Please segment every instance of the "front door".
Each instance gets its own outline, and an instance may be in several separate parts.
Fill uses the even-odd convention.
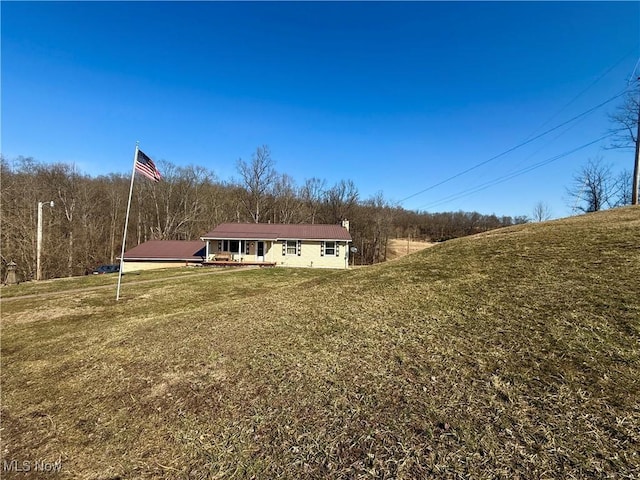
[[[257,261],[264,261],[264,242],[262,241],[258,241],[257,244]]]

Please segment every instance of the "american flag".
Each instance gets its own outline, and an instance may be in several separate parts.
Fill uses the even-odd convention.
[[[159,171],[156,167],[153,161],[145,154],[139,149],[136,157],[135,170],[145,176],[151,180],[158,183],[161,179],[161,175]]]

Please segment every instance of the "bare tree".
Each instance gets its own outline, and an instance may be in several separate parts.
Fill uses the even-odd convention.
[[[123,228],[125,207],[127,200],[127,178],[123,175],[111,174],[105,177],[100,177],[96,180],[104,193],[105,198],[104,207],[108,217],[108,253],[109,263],[115,263],[116,247],[116,242],[119,234]]]
[[[205,209],[198,219],[197,229],[193,231],[198,233],[191,238],[197,238],[205,232],[209,231],[212,227],[221,223],[235,221],[237,218],[235,214],[238,203],[236,192],[237,187],[232,185],[216,182],[212,180],[211,184],[207,185],[204,189],[203,202]]]
[[[391,232],[393,219],[393,211],[391,207],[384,198],[383,193],[380,191],[362,204],[368,218],[365,221],[369,228],[370,254],[370,261],[375,263],[386,260],[386,252],[388,239]]]
[[[626,169],[620,173],[616,179],[617,196],[615,200],[614,206],[619,206],[630,205],[632,202],[632,175],[630,170]]]
[[[613,134],[612,142],[609,148],[614,148],[634,150],[634,165],[633,174],[630,173],[632,191],[629,203],[637,205],[640,185],[640,142],[638,137],[640,136],[640,77],[637,78],[635,86],[627,95],[623,104],[619,106],[613,114],[609,115],[610,119],[615,126],[611,131]]]
[[[592,159],[573,176],[573,184],[567,189],[567,193],[574,201],[572,207],[575,210],[585,212],[594,212],[614,206],[616,197],[619,189],[618,183],[612,174],[611,169],[608,165],[603,164],[602,158]]]
[[[286,174],[279,175],[274,183],[273,192],[273,217],[274,223],[294,223],[299,220],[302,203],[296,187],[294,179],[290,176]]]
[[[194,233],[194,228],[205,209],[204,194],[204,187],[210,184],[213,175],[204,168],[190,165],[185,167],[178,167],[167,161],[162,161],[163,181],[158,183],[148,183],[154,209],[154,220],[151,224],[151,238],[165,240],[169,239],[176,240],[183,240],[192,238],[198,233]],[[195,230],[200,230],[197,226]]]
[[[311,224],[315,223],[317,214],[322,202],[322,198],[326,188],[326,180],[322,180],[318,178],[315,177],[307,179],[301,189],[301,193],[302,201],[307,211],[306,213]]]
[[[75,246],[76,234],[80,228],[76,215],[84,206],[80,200],[80,187],[82,180],[82,176],[78,171],[75,165],[60,163],[43,167],[42,171],[48,188],[55,192],[55,200],[64,216],[63,226],[61,231],[62,237],[66,239],[66,276],[73,276],[75,264],[77,262],[76,253],[77,247]]]
[[[2,181],[2,188],[0,188],[1,207],[0,224],[0,241],[2,257],[2,279],[5,279],[5,267],[7,262],[14,261],[18,264],[18,274],[21,279],[26,280],[35,276],[36,256],[36,211],[34,207],[38,201],[44,200],[44,195],[38,191],[38,180],[35,174],[37,163],[31,158],[20,157],[11,162],[3,157],[1,161],[0,173]],[[52,215],[46,215],[46,220],[50,219]]]
[[[542,201],[536,203],[533,209],[532,215],[533,221],[542,222],[548,220],[552,217],[551,209],[548,204]]]
[[[335,223],[348,218],[351,211],[358,201],[359,195],[357,188],[352,180],[341,180],[325,192],[324,201],[327,212],[325,221],[329,223]]]
[[[640,108],[640,87],[629,92],[625,97],[624,102],[618,106],[614,112],[609,115],[609,120],[614,124],[614,128],[609,131],[613,134],[611,143],[608,148],[619,149],[634,149],[637,141],[638,119]]]
[[[242,203],[255,223],[259,222],[262,215],[267,219],[268,208],[267,203],[268,195],[276,179],[276,172],[274,168],[274,162],[271,157],[270,151],[268,146],[264,145],[262,147],[258,147],[252,157],[252,161],[248,164],[241,159],[238,160],[237,165],[238,171],[242,179],[242,183],[246,191],[241,199]]]

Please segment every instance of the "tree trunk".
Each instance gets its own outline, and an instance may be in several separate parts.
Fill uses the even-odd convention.
[[[73,276],[73,272],[74,246],[74,239],[73,232],[72,229],[69,233],[69,239],[68,243],[69,247],[69,251],[67,267],[68,272],[68,276],[71,277]]]

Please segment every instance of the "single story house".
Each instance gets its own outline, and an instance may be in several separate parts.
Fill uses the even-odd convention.
[[[202,264],[206,258],[206,245],[204,241],[153,240],[143,243],[125,252],[124,257],[124,262],[123,273],[134,271],[183,266],[203,265]]]
[[[221,261],[262,263],[280,266],[324,268],[348,268],[349,244],[353,241],[349,231],[349,222],[345,220],[340,224],[275,224],[253,223],[227,223],[221,224],[200,238],[206,243],[205,252],[206,262],[216,262]]]

